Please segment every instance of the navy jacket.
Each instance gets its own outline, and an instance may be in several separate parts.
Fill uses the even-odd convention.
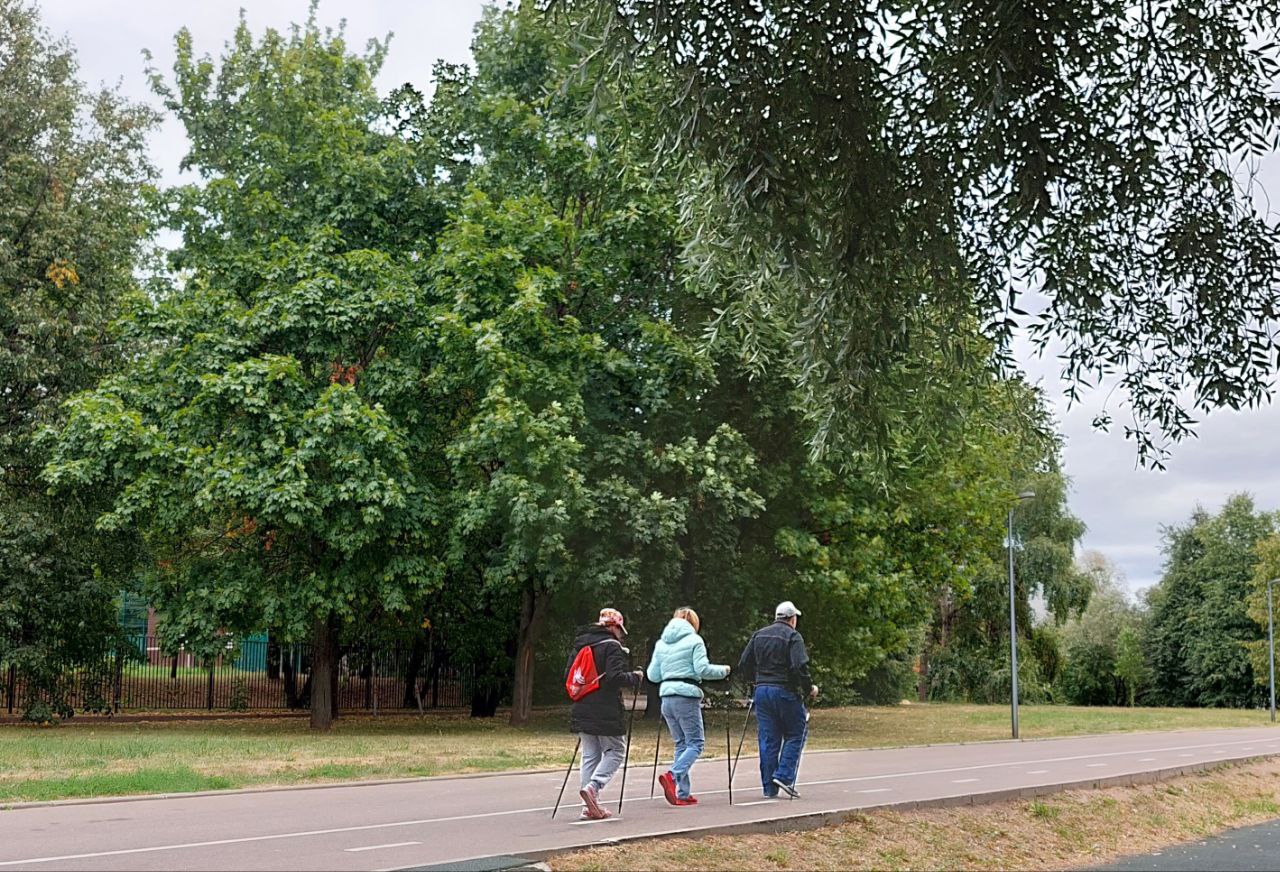
[[[812,682],[808,667],[809,659],[803,638],[799,632],[784,621],[778,620],[754,633],[740,657],[737,674],[742,680],[750,684],[778,686],[791,690],[803,699],[810,692]]]

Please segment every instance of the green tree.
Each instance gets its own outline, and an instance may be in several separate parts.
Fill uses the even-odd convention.
[[[421,382],[433,328],[420,288],[441,216],[405,142],[385,131],[384,107],[371,85],[385,48],[374,42],[365,56],[349,53],[341,32],[322,31],[313,19],[285,35],[269,30],[256,41],[242,20],[219,62],[194,55],[189,32],[179,32],[172,85],[155,73],[154,87],[185,126],[192,146],[184,164],[202,179],[169,193],[168,220],[184,237],[172,260],[178,278],[133,305],[120,322],[123,337],[141,350],[128,369],[71,400],[45,475],[64,494],[86,485],[110,487],[114,500],[96,522],[100,530],[142,529],[153,565],[147,588],[170,642],[210,643],[221,635],[275,627],[284,639],[311,639],[311,726],[327,728],[335,714],[336,663],[342,631],[371,614],[401,612],[439,581],[437,528],[443,520],[434,477],[443,464],[438,410],[422,402]]]
[[[1150,694],[1156,704],[1247,707],[1258,704],[1262,699],[1247,648],[1264,637],[1257,622],[1249,616],[1250,596],[1258,597],[1254,579],[1258,558],[1257,545],[1277,530],[1277,515],[1256,510],[1251,496],[1237,493],[1214,516],[1199,507],[1186,524],[1165,530],[1165,568],[1159,584],[1149,593],[1151,617],[1146,640],[1152,672]]]
[[[1280,130],[1280,101],[1272,86],[1280,64],[1280,14],[1265,0],[1067,2],[1004,7],[933,0],[852,3],[841,0],[558,0],[546,4],[576,27],[585,48],[609,59],[598,78],[602,90],[651,92],[665,149],[685,173],[692,260],[736,279],[721,324],[754,342],[781,318],[795,339],[788,355],[812,396],[817,438],[863,441],[878,434],[867,426],[900,408],[903,395],[878,376],[912,353],[938,310],[959,328],[942,336],[951,359],[966,346],[965,316],[977,317],[1001,346],[1019,322],[1040,342],[1060,341],[1065,375],[1076,388],[1114,375],[1132,405],[1140,458],[1159,465],[1167,444],[1191,432],[1193,412],[1257,404],[1267,396],[1274,369],[1275,290],[1280,271],[1280,232],[1248,185],[1248,163],[1273,148]],[[1017,307],[1025,293],[1042,294],[1049,303],[1034,319]]]
[[[16,0],[0,0],[0,255],[0,531],[0,667],[19,663],[31,679],[27,686],[57,695],[56,679],[64,664],[102,656],[115,634],[115,599],[129,578],[129,535],[105,535],[92,530],[92,519],[100,494],[93,488],[50,499],[39,476],[47,455],[35,438],[42,427],[61,421],[60,403],[126,362],[129,353],[108,330],[125,300],[138,292],[133,273],[141,258],[146,229],[140,193],[153,176],[142,145],[155,120],[151,111],[123,100],[115,91],[92,92],[77,80],[73,49],[41,27],[35,6]]]
[[[754,458],[738,432],[712,418],[698,419],[696,397],[714,387],[714,372],[697,348],[697,330],[680,320],[672,198],[648,176],[636,141],[586,117],[587,88],[562,87],[575,58],[531,13],[489,10],[475,32],[476,69],[439,67],[437,94],[430,107],[414,106],[416,94],[401,92],[410,139],[442,155],[437,174],[448,178],[454,210],[430,266],[437,329],[429,396],[454,427],[444,453],[448,461],[447,580],[440,608],[473,603],[473,629],[463,644],[477,654],[512,651],[512,723],[527,721],[532,703],[536,655],[553,601],[572,604],[564,610],[586,618],[603,604],[647,606],[678,583],[693,539],[715,516],[730,522],[760,511],[760,498],[743,482]],[[492,635],[504,616],[513,636]]]
[[[1140,641],[1142,614],[1121,590],[1119,571],[1098,552],[1087,552],[1080,561],[1082,573],[1091,580],[1094,588],[1086,609],[1062,627],[1065,661],[1060,681],[1062,698],[1067,702],[1078,705],[1116,705],[1124,703],[1128,691],[1137,691],[1130,679],[1141,674],[1130,663],[1124,676],[1120,671],[1120,637],[1127,633]],[[1142,656],[1140,643],[1135,650]]]
[[[1052,622],[1059,624],[1085,610],[1094,587],[1089,576],[1074,565],[1073,553],[1085,525],[1067,509],[1067,480],[1058,467],[1058,445],[1052,442],[1013,444],[1002,455],[987,447],[991,464],[1004,464],[1005,482],[1011,470],[1020,486],[1013,488],[995,486],[985,497],[991,513],[998,515],[998,531],[987,540],[987,551],[976,564],[969,591],[943,590],[935,601],[932,620],[922,653],[928,695],[936,699],[1007,700],[1010,688],[1009,639],[1008,547],[1014,548],[1015,606],[1019,631],[1019,691],[1030,700],[1046,699],[1059,664],[1055,646],[1037,630],[1031,603],[1036,596],[1044,600]],[[1013,494],[1030,489],[1036,498],[1014,506],[1014,542],[1006,543],[1005,513],[1014,500]],[[1067,664],[1063,669],[1070,669],[1069,641],[1064,637]],[[1023,402],[1039,399],[1032,393]]]
[[[1135,703],[1136,694],[1146,680],[1148,672],[1140,634],[1133,626],[1126,626],[1119,633],[1116,640],[1116,650],[1114,675],[1124,683],[1128,706],[1132,707]]]

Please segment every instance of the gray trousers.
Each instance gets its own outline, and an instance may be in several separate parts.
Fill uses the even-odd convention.
[[[625,746],[625,738],[621,736],[602,736],[580,733],[582,750],[581,773],[581,786],[584,790],[589,783],[594,782],[598,790],[602,791],[623,763]]]

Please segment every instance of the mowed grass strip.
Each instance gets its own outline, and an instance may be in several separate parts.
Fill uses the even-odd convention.
[[[567,708],[539,709],[529,727],[511,728],[503,717],[477,721],[464,713],[438,712],[424,716],[344,717],[330,733],[311,734],[304,718],[251,718],[211,721],[160,721],[139,723],[81,722],[54,728],[0,726],[0,802],[438,775],[566,766],[575,742],[567,730]],[[1000,739],[1008,736],[1008,711],[1006,707],[941,704],[819,709],[812,714],[811,748],[860,748]],[[1253,711],[1189,709],[1124,709],[1024,706],[1021,711],[1022,733],[1029,738],[1106,732],[1266,725],[1265,714]],[[707,712],[707,757],[722,756],[726,723],[736,746],[746,712]],[[658,723],[637,716],[631,758],[640,762],[652,760]],[[754,748],[754,721],[748,730],[744,754]],[[664,758],[670,754],[670,739],[663,733]]]
[[[940,870],[1073,869],[1104,864],[1121,856],[1143,853],[1280,816],[1280,761],[1271,760],[1221,768],[1152,785],[1067,792],[1038,799],[973,807],[852,815],[845,823],[810,831],[781,834],[654,840],[557,856],[549,864],[558,872],[628,869],[698,870]]]

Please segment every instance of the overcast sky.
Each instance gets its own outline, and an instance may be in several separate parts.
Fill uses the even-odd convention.
[[[1024,363],[1033,380],[1041,379],[1056,408],[1066,440],[1066,469],[1073,482],[1072,509],[1089,526],[1082,547],[1101,551],[1122,568],[1131,591],[1152,585],[1160,574],[1160,526],[1183,522],[1197,504],[1216,510],[1232,492],[1250,491],[1264,509],[1280,508],[1280,409],[1274,406],[1246,413],[1217,412],[1199,425],[1199,438],[1177,446],[1166,473],[1137,468],[1135,447],[1124,440],[1122,425],[1109,435],[1091,430],[1091,420],[1101,404],[1097,394],[1076,410],[1066,411],[1053,360],[1037,361],[1023,353]],[[149,48],[163,71],[171,69],[173,34],[184,25],[192,31],[197,53],[217,55],[236,25],[241,6],[255,31],[306,19],[308,0],[204,0],[180,4],[169,0],[43,0],[43,20],[56,35],[67,35],[78,51],[82,80],[119,86],[126,95],[154,102],[147,88],[141,51]],[[361,48],[369,38],[395,33],[378,85],[384,92],[406,80],[428,91],[434,60],[468,61],[471,28],[484,4],[475,0],[323,0],[318,14],[321,23],[335,25],[345,16],[350,45]],[[169,120],[153,138],[153,157],[168,182],[176,181],[185,143],[180,126]],[[1271,191],[1280,190],[1280,156],[1266,160],[1261,177]],[[1118,423],[1125,421],[1125,411],[1112,397],[1111,412]]]

